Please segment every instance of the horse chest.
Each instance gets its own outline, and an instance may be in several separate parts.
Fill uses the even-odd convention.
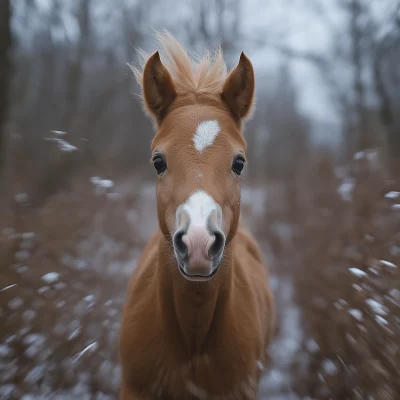
[[[251,312],[241,316],[240,323],[227,314],[219,319],[220,323],[212,328],[212,333],[205,336],[201,328],[205,325],[203,317],[198,319],[204,323],[199,326],[193,325],[193,321],[185,321],[181,326],[182,330],[173,334],[166,334],[170,331],[165,327],[161,329],[155,322],[163,319],[153,318],[149,324],[156,324],[147,332],[153,332],[152,340],[148,334],[144,335],[141,331],[137,331],[138,338],[135,349],[146,349],[140,361],[135,364],[132,376],[136,378],[137,385],[142,388],[148,397],[152,399],[175,400],[193,400],[197,399],[220,400],[250,400],[256,398],[257,387],[259,374],[259,350],[256,344],[260,341],[261,335],[256,326],[251,323],[252,319],[247,320]],[[243,326],[248,327],[251,335],[247,335]],[[220,333],[229,331],[229,335]],[[186,330],[187,325],[193,328]],[[136,354],[135,359],[139,360]]]
[[[131,387],[147,399],[178,400],[256,400],[257,389],[260,372],[260,364],[262,360],[261,347],[257,344],[262,342],[261,335],[257,328],[256,324],[252,325],[248,319],[251,313],[241,314],[240,324],[227,314],[221,320],[221,325],[214,327],[201,346],[201,352],[197,349],[190,353],[193,343],[185,343],[185,337],[180,330],[175,330],[172,334],[165,326],[160,329],[159,318],[153,315],[148,321],[149,327],[146,331],[132,328],[125,331],[132,345],[124,348],[123,354],[129,362],[125,364]]]
[[[242,366],[246,363],[240,355],[233,359],[216,359],[217,354],[211,353],[202,353],[204,354],[194,356],[188,361],[179,363],[166,363],[165,360],[159,359],[157,365],[153,370],[152,377],[152,381],[150,385],[150,396],[155,399],[186,400],[204,399],[211,400],[248,400],[256,398],[258,378],[257,368],[252,368],[252,372]]]

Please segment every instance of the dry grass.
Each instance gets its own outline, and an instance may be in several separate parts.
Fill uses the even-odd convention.
[[[396,198],[384,197],[387,192],[400,190],[400,180],[385,180],[382,171],[371,154],[369,162],[367,157],[355,160],[345,177],[335,177],[332,169],[317,165],[311,180],[304,180],[294,188],[287,189],[291,193],[290,214],[287,210],[281,214],[269,215],[266,234],[273,246],[282,276],[288,274],[293,278],[296,302],[301,309],[304,338],[301,349],[292,365],[295,384],[293,390],[302,397],[317,399],[395,399],[400,393],[400,211],[395,204],[400,203],[400,195]],[[281,238],[274,227],[279,222],[289,227],[290,237]],[[338,186],[342,190],[343,198],[337,191]],[[272,205],[266,204],[267,211]]]
[[[70,398],[72,394],[82,399],[92,394],[115,396],[119,383],[119,370],[117,360],[119,317],[125,293],[126,280],[133,268],[142,242],[135,228],[137,216],[134,210],[137,195],[134,181],[123,195],[112,194],[113,190],[95,187],[86,176],[79,179],[68,190],[52,196],[38,209],[29,209],[28,205],[17,205],[18,215],[7,219],[16,223],[18,230],[3,226],[1,237],[2,258],[0,267],[1,287],[13,286],[0,292],[1,347],[0,352],[0,398],[15,399],[26,393],[43,398],[48,395]]]

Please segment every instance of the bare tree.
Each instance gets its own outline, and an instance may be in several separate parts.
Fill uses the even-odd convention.
[[[66,106],[61,126],[66,130],[70,129],[74,114],[78,108],[79,104],[79,95],[81,88],[81,84],[83,76],[83,64],[88,51],[90,31],[90,10],[91,0],[81,0],[77,7],[77,18],[79,29],[79,39],[75,50],[72,55],[69,65],[66,78],[67,86],[66,100],[65,102]]]
[[[386,2],[387,14],[379,18],[375,15],[373,5],[378,2],[363,0],[336,0],[336,5],[345,17],[345,26],[333,24],[329,14],[318,0],[310,2],[309,6],[331,31],[332,41],[331,48],[325,54],[310,50],[299,50],[286,44],[284,40],[277,38],[272,34],[258,37],[253,43],[270,47],[289,59],[306,61],[315,66],[330,92],[341,118],[344,152],[349,158],[357,151],[371,147],[384,145],[386,157],[398,157],[400,145],[397,118],[400,108],[400,99],[397,94],[400,88],[398,71],[400,42],[400,1]],[[351,80],[346,80],[342,71],[351,71]]]
[[[225,54],[229,54],[232,50],[235,50],[240,33],[240,20],[241,0],[208,0],[201,2],[195,2],[194,7],[198,7],[198,24],[193,24],[190,20],[187,26],[188,32],[191,39],[192,45],[199,44],[199,38],[202,38],[202,42],[209,46],[220,45]]]
[[[355,140],[355,149],[358,150],[368,146],[365,137],[367,130],[366,108],[365,105],[365,86],[362,78],[363,74],[363,51],[362,46],[363,32],[359,22],[365,13],[365,12],[362,2],[359,0],[351,0],[348,6],[350,17],[350,25],[351,59],[353,67],[353,83],[354,99],[355,121],[356,127],[353,131],[357,132]]]
[[[376,35],[372,44],[373,58],[373,79],[375,91],[379,102],[379,117],[384,130],[384,139],[385,153],[390,164],[393,159],[399,158],[400,154],[400,141],[398,132],[400,124],[400,121],[398,117],[400,105],[400,99],[397,94],[400,89],[400,75],[398,71],[398,65],[400,61],[400,0],[395,7],[392,20],[387,23],[385,35]]]
[[[10,79],[10,53],[12,41],[11,38],[11,8],[9,0],[2,0],[0,3],[0,172],[3,166],[3,162],[5,139],[5,123],[7,119],[8,99],[8,91]]]

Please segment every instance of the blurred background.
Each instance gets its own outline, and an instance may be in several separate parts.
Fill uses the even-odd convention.
[[[120,376],[117,354],[121,312],[128,279],[144,244],[156,226],[154,171],[149,163],[152,126],[143,113],[136,84],[127,63],[138,61],[136,48],[154,51],[154,29],[168,29],[190,50],[201,54],[205,48],[221,45],[229,68],[234,67],[243,49],[254,63],[257,82],[257,107],[253,118],[245,126],[249,165],[243,182],[242,203],[244,219],[259,241],[268,263],[278,308],[278,331],[271,350],[272,362],[261,382],[259,399],[400,399],[400,0],[168,0],[0,0],[0,399],[116,399]]]

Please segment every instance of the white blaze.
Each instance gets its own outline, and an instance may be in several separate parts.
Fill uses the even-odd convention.
[[[205,226],[206,228],[209,216],[214,212],[216,212],[218,217],[218,224],[222,223],[221,222],[221,208],[208,193],[202,190],[199,190],[192,194],[188,199],[182,206],[178,208],[177,213],[177,221],[179,221],[182,214],[182,212],[186,212],[190,219],[190,224],[194,226]]]
[[[198,126],[194,135],[193,140],[196,150],[201,153],[203,150],[212,145],[215,139],[218,135],[220,131],[220,126],[216,120],[209,120],[200,122]]]

